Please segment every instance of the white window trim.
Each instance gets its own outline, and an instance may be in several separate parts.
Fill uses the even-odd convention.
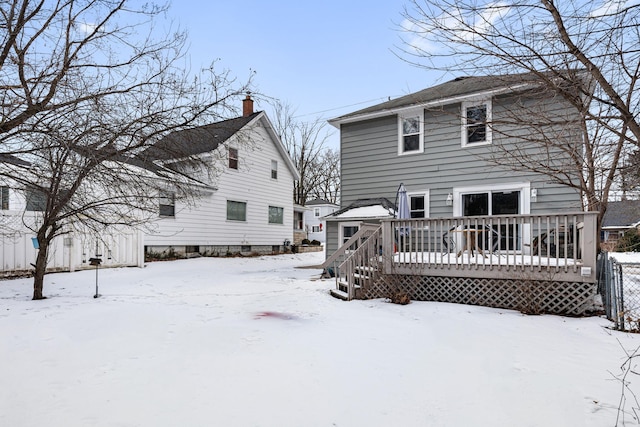
[[[421,191],[416,191],[408,192],[407,195],[410,198],[413,196],[424,196],[425,204],[424,208],[425,212],[425,214],[424,218],[430,218],[430,191],[428,190],[423,190]],[[410,204],[410,200],[409,201],[409,208],[411,207]]]
[[[520,200],[521,214],[525,215],[530,213],[530,190],[531,186],[529,182],[518,182],[514,183],[509,183],[477,186],[459,187],[453,187],[453,216],[462,216],[462,194],[477,193],[491,191],[520,191]]]
[[[424,152],[424,109],[420,108],[421,109],[417,109],[404,112],[402,114],[398,114],[398,156],[419,154]],[[403,120],[407,118],[414,117],[419,116],[419,146],[418,150],[406,152],[403,150],[404,146]]]
[[[453,210],[454,216],[462,216],[462,194],[477,193],[491,191],[520,191],[520,201],[521,215],[530,214],[530,206],[531,202],[530,197],[530,189],[531,187],[529,182],[512,183],[478,186],[474,186],[453,188]],[[531,229],[530,225],[525,224],[522,230],[522,242],[530,241],[531,233]],[[524,247],[520,248],[524,250]]]
[[[360,228],[362,226],[362,222],[360,221],[349,221],[345,222],[339,222],[339,243],[338,247],[341,247],[344,243],[344,227],[357,226]]]
[[[321,216],[321,212],[320,208],[316,207],[315,209],[314,207],[314,217],[319,218]]]
[[[485,99],[483,100],[471,100],[462,102],[461,107],[461,143],[462,147],[472,147],[488,145],[492,144],[492,129],[491,125],[492,119],[492,99]],[[467,109],[471,107],[481,106],[482,105],[486,106],[486,138],[484,142],[468,143],[467,138],[468,138],[467,129]]]

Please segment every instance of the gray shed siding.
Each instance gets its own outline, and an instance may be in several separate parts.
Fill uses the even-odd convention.
[[[490,154],[491,146],[461,147],[460,103],[434,111],[425,111],[424,152],[418,154],[398,155],[398,119],[396,114],[376,119],[341,125],[341,165],[342,181],[341,195],[343,208],[357,199],[383,197],[393,200],[399,183],[403,182],[409,191],[430,190],[430,217],[452,216],[452,207],[445,204],[447,195],[456,187],[499,184],[517,182],[530,182],[532,188],[538,188],[538,199],[530,205],[531,213],[573,210],[581,209],[580,194],[574,189],[551,182],[549,177],[529,172],[515,172],[487,162],[483,157]],[[496,122],[507,111],[512,100],[503,98],[493,99],[493,117]],[[494,131],[494,144],[518,144],[517,140],[510,141]],[[556,101],[551,106],[558,111],[568,111]]]

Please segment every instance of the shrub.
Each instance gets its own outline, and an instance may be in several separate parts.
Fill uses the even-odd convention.
[[[618,252],[640,252],[640,235],[635,228],[628,231],[619,239],[615,249]]]
[[[310,243],[311,242],[307,239],[303,239],[301,243],[303,245],[309,245]]]
[[[321,242],[317,240],[314,239],[309,243],[313,246],[320,246],[321,244]]]
[[[410,299],[408,294],[406,292],[398,290],[394,290],[390,292],[389,298],[390,302],[395,304],[406,305],[410,303]]]

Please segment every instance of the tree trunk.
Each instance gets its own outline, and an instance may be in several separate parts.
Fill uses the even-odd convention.
[[[44,277],[46,272],[47,260],[48,246],[49,242],[46,239],[38,237],[39,247],[38,254],[36,260],[34,276],[34,287],[33,300],[39,300],[47,298],[43,296],[43,289]]]

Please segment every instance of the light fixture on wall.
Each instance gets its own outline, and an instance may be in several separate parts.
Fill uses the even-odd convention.
[[[447,196],[446,201],[446,205],[448,206],[452,206],[453,204],[453,196],[450,192]]]
[[[531,197],[531,202],[536,202],[537,200],[537,190],[536,188],[532,188],[530,193]]]

